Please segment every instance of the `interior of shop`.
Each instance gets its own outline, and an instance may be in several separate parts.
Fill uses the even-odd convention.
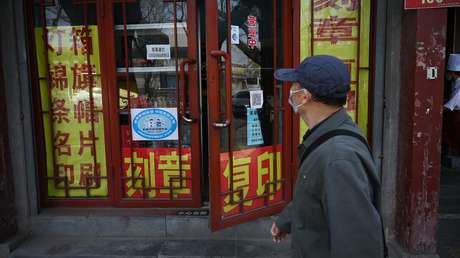
[[[460,109],[458,108],[451,110],[445,106],[443,113],[442,157],[442,162],[440,186],[439,214],[455,214],[460,215],[460,136],[458,132],[460,131]],[[455,53],[460,53],[460,8],[449,8],[448,19],[446,55],[446,63],[450,54]],[[456,93],[455,88],[455,82],[446,75],[444,91],[444,104],[448,103]]]

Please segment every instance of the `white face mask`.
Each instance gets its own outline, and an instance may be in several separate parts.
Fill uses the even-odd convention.
[[[295,103],[292,97],[297,93],[300,92],[305,92],[306,94],[306,89],[298,89],[296,90],[290,90],[290,93],[288,101],[292,108],[295,113],[298,113],[300,107],[306,103],[305,100],[301,103],[297,104]]]

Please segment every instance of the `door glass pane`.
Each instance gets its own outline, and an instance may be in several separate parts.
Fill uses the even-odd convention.
[[[232,82],[231,88],[232,96],[232,123],[230,128],[221,130],[221,150],[220,163],[221,167],[222,213],[224,218],[249,212],[282,201],[281,162],[281,149],[282,115],[280,111],[281,101],[281,89],[275,83],[273,75],[276,60],[275,56],[276,52],[275,45],[277,41],[275,35],[276,26],[274,1],[258,0],[253,1],[223,0],[218,0],[219,42],[220,49],[231,54]],[[221,79],[221,111],[225,114],[225,81]],[[222,68],[221,78],[226,78]],[[229,16],[227,9],[232,10]]]
[[[142,0],[131,3],[114,4],[116,57],[117,67],[117,78],[119,93],[119,112],[121,133],[123,169],[122,179],[123,199],[178,200],[190,199],[192,195],[191,167],[192,157],[190,145],[190,125],[185,123],[180,119],[179,108],[181,103],[186,107],[181,91],[179,77],[179,68],[181,63],[187,56],[188,47],[187,36],[187,7],[186,2],[147,0]]]
[[[35,38],[41,101],[41,107],[46,157],[46,184],[47,196],[51,198],[83,198],[106,197],[108,193],[108,182],[105,155],[105,144],[101,80],[100,77],[99,39],[95,4],[78,4],[71,0],[57,0],[48,5],[35,4]]]

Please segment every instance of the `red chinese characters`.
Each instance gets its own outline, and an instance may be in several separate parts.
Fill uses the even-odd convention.
[[[80,164],[80,176],[79,185],[83,187],[98,187],[100,186],[101,174],[100,169],[101,171],[100,164],[100,163],[95,164],[91,163],[84,163]]]
[[[60,62],[59,63],[54,65],[50,67],[51,86],[52,88],[56,88],[60,90],[64,90],[64,89],[68,88],[67,68],[66,65],[65,65]]]
[[[72,42],[73,44],[72,49],[74,53],[74,55],[78,55],[80,53],[79,52],[84,55],[92,55],[93,53],[92,38],[90,35],[91,33],[91,29],[84,27],[80,28],[73,28],[72,31]]]
[[[247,38],[247,44],[250,49],[254,49],[257,45],[258,41],[258,32],[257,17],[252,15],[249,15],[247,18],[248,33]]]
[[[47,46],[50,52],[54,53],[58,56],[62,55],[63,53],[63,36],[65,36],[65,30],[56,29],[56,30],[49,31],[47,32],[48,42]],[[51,45],[55,45],[54,47]]]
[[[56,185],[58,185],[62,183],[67,184],[73,184],[75,180],[75,175],[74,166],[70,164],[57,164],[55,165],[54,174],[54,178]]]
[[[353,33],[353,28],[358,29],[359,25],[359,22],[357,18],[347,17],[343,17],[331,16],[330,18],[322,19],[314,19],[314,41],[328,41],[332,44],[336,44],[340,41],[356,41],[359,39]]]
[[[94,156],[96,151],[95,148],[95,143],[98,139],[99,138],[95,136],[94,132],[90,130],[90,131],[87,132],[87,136],[86,137],[82,131],[80,131],[80,146],[78,154],[81,156],[82,155],[83,155],[85,149],[88,148],[90,149],[91,156]]]
[[[81,90],[87,89],[90,87],[95,87],[97,83],[94,77],[96,70],[95,64],[90,66],[88,64],[84,63],[82,64],[74,64],[71,68],[73,75],[73,88],[74,90],[79,89],[83,89]]]
[[[43,44],[37,44],[37,54],[44,55],[37,59],[40,66],[47,65],[47,67],[40,67],[39,72],[40,80],[47,79],[47,89],[41,84],[42,102],[44,106],[49,103],[49,110],[43,110],[44,116],[44,123],[49,122],[45,127],[47,145],[45,150],[51,154],[48,164],[54,163],[49,170],[48,179],[54,184],[48,184],[48,195],[55,197],[84,197],[107,196],[108,192],[104,183],[107,179],[105,163],[104,147],[103,126],[93,124],[103,122],[101,112],[102,103],[101,92],[98,87],[99,80],[96,74],[99,67],[98,39],[97,26],[52,26],[37,29]]]
[[[74,106],[74,117],[76,121],[80,124],[83,122],[84,123],[88,123],[95,122],[95,123],[99,122],[99,117],[95,109],[94,105],[94,101],[89,101],[87,100],[83,101],[79,100]]]
[[[52,118],[53,122],[61,123],[64,122],[69,122],[69,118],[68,117],[70,109],[66,108],[65,103],[66,103],[65,99],[62,99],[54,98],[52,102],[52,111],[51,109],[52,114]]]
[[[332,8],[336,10],[339,10],[343,8],[349,11],[354,11],[359,9],[359,0],[315,0],[314,2],[313,0],[313,5],[314,11],[320,11],[327,8]]]
[[[54,137],[54,147],[56,152],[58,156],[70,156],[72,155],[71,150],[71,145],[67,142],[69,141],[70,133],[65,133],[58,130]]]

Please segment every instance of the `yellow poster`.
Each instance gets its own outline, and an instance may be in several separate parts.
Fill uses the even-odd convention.
[[[47,161],[47,187],[48,197],[104,197],[108,195],[107,174],[105,155],[104,124],[103,118],[102,91],[100,77],[100,70],[98,36],[97,26],[59,26],[55,27],[47,27],[46,38],[42,28],[36,28],[35,34],[41,98]]]
[[[346,108],[349,114],[358,124],[365,133],[367,131],[368,115],[369,47],[370,13],[370,0],[344,0],[340,1],[326,0],[302,0],[301,7],[301,25],[300,30],[301,46],[300,44],[301,59],[310,56],[323,54],[332,55],[342,59],[349,69],[351,77],[351,89],[349,93]],[[305,124],[301,120],[300,140],[307,129]]]

